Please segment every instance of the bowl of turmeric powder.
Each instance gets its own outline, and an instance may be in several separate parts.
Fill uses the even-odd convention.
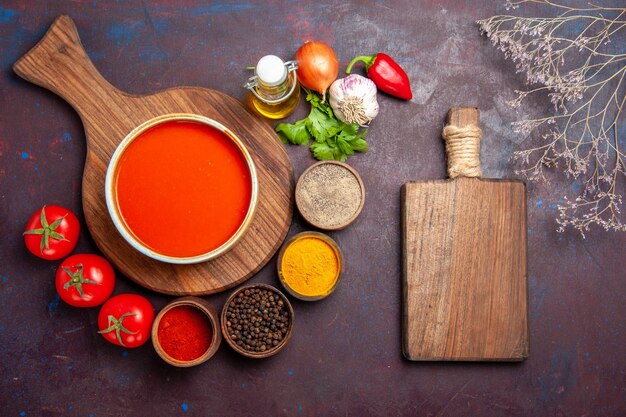
[[[279,253],[277,265],[279,280],[287,292],[296,298],[305,301],[317,301],[325,298],[333,292],[337,286],[343,273],[343,255],[337,243],[330,237],[322,233],[310,231],[306,231],[295,235],[284,244]]]

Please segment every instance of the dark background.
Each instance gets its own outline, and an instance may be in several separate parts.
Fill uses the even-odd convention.
[[[2,0],[0,8],[0,416],[133,416],[414,415],[451,416],[488,415],[620,416],[626,414],[624,261],[625,235],[593,229],[584,240],[577,232],[556,233],[556,204],[565,195],[576,197],[576,183],[561,174],[552,175],[552,183],[528,185],[530,358],[522,363],[413,363],[402,359],[400,344],[400,186],[414,179],[444,178],[445,166],[440,130],[449,106],[474,104],[481,109],[484,134],[482,161],[485,177],[513,177],[512,152],[523,147],[524,138],[511,132],[509,123],[526,115],[552,111],[547,98],[530,101],[517,114],[505,104],[522,85],[522,77],[479,32],[474,20],[506,12],[498,1],[408,1],[312,2],[277,0],[230,3],[194,1],[80,1],[30,2]],[[380,112],[369,132],[370,151],[348,161],[361,173],[368,193],[363,213],[350,228],[330,235],[342,246],[347,262],[344,280],[330,299],[310,304],[293,300],[297,321],[293,338],[281,354],[263,361],[241,358],[224,344],[212,360],[194,369],[173,369],[160,360],[149,343],[135,350],[115,347],[96,334],[97,309],[71,309],[57,298],[53,282],[57,262],[42,261],[27,252],[20,235],[29,216],[44,204],[64,205],[77,213],[84,228],[76,252],[98,252],[86,229],[81,208],[81,176],[86,148],[80,119],[70,106],[51,93],[17,78],[10,66],[42,37],[53,19],[62,12],[73,16],[88,54],[104,77],[123,91],[140,94],[178,85],[194,85],[217,89],[243,100],[247,67],[269,52],[289,60],[304,40],[315,39],[330,43],[338,54],[342,71],[353,56],[381,51],[395,57],[411,77],[414,99],[408,103],[379,94]],[[146,295],[158,310],[173,298],[146,291],[119,274],[116,293],[131,292]],[[306,148],[290,146],[288,150],[297,176],[314,161]],[[275,258],[249,282],[277,283]],[[296,214],[289,235],[309,229]],[[220,309],[227,293],[205,298]],[[305,104],[289,120],[306,115]]]

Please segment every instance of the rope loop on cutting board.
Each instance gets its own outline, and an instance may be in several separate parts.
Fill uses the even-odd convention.
[[[467,177],[480,177],[482,174],[480,164],[480,142],[482,130],[476,126],[467,126],[462,128],[452,125],[446,125],[443,130],[443,138],[446,144],[448,177],[452,179],[460,176]]]

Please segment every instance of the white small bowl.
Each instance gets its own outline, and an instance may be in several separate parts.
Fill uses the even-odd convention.
[[[215,120],[195,114],[175,113],[156,117],[145,122],[134,129],[123,139],[114,152],[108,165],[105,181],[105,196],[108,212],[117,230],[131,246],[146,256],[163,262],[175,264],[192,264],[211,260],[225,253],[233,247],[244,234],[251,222],[254,214],[258,198],[258,178],[254,162],[250,154],[239,138],[229,129]],[[117,166],[121,156],[130,143],[145,131],[157,125],[172,121],[185,121],[207,125],[220,131],[230,138],[240,151],[246,161],[252,184],[250,202],[246,216],[236,232],[225,242],[220,246],[206,253],[188,257],[175,257],[162,254],[155,251],[146,246],[133,236],[132,232],[128,230],[123,220],[116,200],[115,183],[115,175]]]

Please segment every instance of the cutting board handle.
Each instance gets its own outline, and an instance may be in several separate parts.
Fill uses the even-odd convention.
[[[446,144],[446,151],[448,164],[448,176],[452,179],[458,177],[479,177],[482,175],[480,163],[480,141],[482,132],[479,126],[479,120],[480,116],[479,109],[475,107],[453,107],[448,112],[442,136]]]
[[[97,114],[120,105],[120,100],[125,95],[107,82],[97,70],[89,58],[82,45],[75,25],[72,19],[66,15],[61,15],[53,23],[40,42],[22,57],[13,66],[13,71],[26,80],[50,90],[66,100],[81,114],[85,114],[95,109]]]

